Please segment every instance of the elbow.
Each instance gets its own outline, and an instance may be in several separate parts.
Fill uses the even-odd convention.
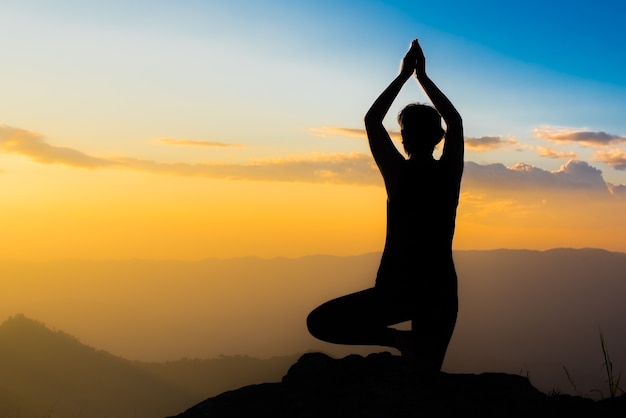
[[[453,114],[454,123],[459,124],[457,125],[462,126],[463,122],[462,123],[462,118],[459,112],[455,110],[454,115]]]
[[[450,119],[448,120],[450,121],[446,120],[446,123],[453,123],[458,125],[462,125],[462,118],[459,112],[455,109],[453,109],[453,110],[449,115],[448,114],[446,119]]]
[[[370,111],[368,111],[365,116],[364,119],[364,123],[367,129],[367,127],[369,127],[382,124],[382,118],[381,118],[374,114]]]
[[[444,119],[446,124],[448,128],[448,130],[451,128],[458,129],[462,129],[463,123],[461,115],[457,112],[455,112],[451,115],[450,115]]]

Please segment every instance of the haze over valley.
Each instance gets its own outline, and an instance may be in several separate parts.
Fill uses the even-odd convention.
[[[292,356],[308,351],[322,351],[335,356],[385,350],[381,347],[341,347],[319,342],[308,335],[304,320],[311,309],[327,299],[371,286],[380,255],[371,253],[353,257],[313,256],[294,259],[276,258],[209,259],[198,262],[145,261],[79,262],[1,262],[0,267],[4,288],[0,316],[6,319],[19,313],[42,322],[48,327],[74,336],[82,343],[125,359],[146,362],[162,362],[189,358],[206,359],[242,355],[265,359],[277,356]],[[456,251],[455,256],[459,277],[460,309],[458,322],[444,367],[445,372],[466,372],[501,371],[527,375],[538,388],[547,392],[554,389],[600,396],[597,390],[607,394],[599,334],[602,329],[616,371],[626,363],[626,336],[622,330],[626,309],[623,299],[626,292],[626,254],[593,249],[556,249],[547,251],[504,250],[482,251]],[[567,367],[576,389],[568,379],[562,367]],[[228,372],[213,376],[216,380],[224,379]]]

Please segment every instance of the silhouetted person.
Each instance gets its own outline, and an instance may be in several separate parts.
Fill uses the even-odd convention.
[[[365,125],[371,151],[383,177],[388,197],[386,242],[374,287],[326,302],[311,312],[307,320],[308,330],[318,339],[339,344],[379,345],[397,348],[417,370],[429,372],[439,371],[455,326],[458,308],[457,279],[452,253],[452,245],[463,165],[464,146],[462,120],[457,110],[426,74],[424,56],[418,41],[414,40],[401,65],[400,73],[375,101],[365,116]],[[404,149],[409,158],[405,159],[395,146],[383,125],[383,119],[404,84],[414,74],[435,108],[422,104],[409,104],[398,115]],[[445,135],[442,155],[438,160],[433,157],[433,150]],[[411,331],[396,330],[390,326],[411,320]],[[442,117],[446,125],[446,131],[442,127]]]

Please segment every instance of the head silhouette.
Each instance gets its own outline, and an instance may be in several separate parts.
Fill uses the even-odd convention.
[[[416,154],[425,154],[432,155],[435,147],[441,140],[445,132],[442,127],[440,114],[431,106],[419,103],[411,103],[402,109],[398,115],[398,120],[401,130],[402,142],[405,150],[409,157]]]

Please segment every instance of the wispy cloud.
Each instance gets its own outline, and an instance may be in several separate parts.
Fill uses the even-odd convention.
[[[513,138],[505,138],[498,136],[484,136],[482,137],[466,137],[465,142],[467,149],[474,151],[486,151],[517,144],[517,141]],[[367,139],[366,131],[363,129],[350,128],[331,126],[310,128],[310,132],[319,137],[347,137]],[[394,141],[401,142],[402,139],[400,131],[394,130],[389,132],[390,136]]]
[[[191,176],[235,180],[275,181],[292,182],[361,184],[365,185],[382,184],[380,175],[374,164],[373,160],[369,155],[358,153],[349,154],[323,154],[306,157],[264,160],[242,164],[200,163],[163,163],[155,161],[133,158],[121,158],[115,159],[126,169],[152,173],[179,176]]]
[[[568,152],[558,151],[550,147],[538,146],[536,149],[539,155],[543,157],[549,158],[560,159],[576,159],[577,157],[576,153],[572,152]]]
[[[599,151],[595,153],[593,157],[596,161],[600,161],[618,170],[626,170],[626,152],[620,149],[614,149],[607,151]]]
[[[474,151],[487,151],[503,147],[504,146],[514,145],[518,142],[513,138],[503,138],[499,136],[484,136],[482,137],[465,137],[465,144],[467,149]]]
[[[601,146],[619,143],[626,143],[626,137],[608,133],[601,131],[596,132],[592,131],[576,129],[547,127],[540,127],[533,130],[533,136],[536,138],[555,142],[570,143],[577,143],[588,146]]]
[[[54,146],[45,142],[42,136],[36,133],[22,129],[5,126],[0,126],[0,152],[22,155],[34,161],[44,164],[60,164],[77,167],[94,169],[112,167],[119,165],[118,163],[109,159],[90,156],[80,151],[71,148]]]
[[[181,146],[204,147],[231,148],[241,148],[242,146],[238,144],[232,144],[220,142],[210,141],[197,140],[185,139],[169,138],[160,138],[156,140],[157,143],[167,145]]]
[[[321,127],[310,128],[310,131],[315,135],[319,137],[351,137],[356,138],[367,139],[367,135],[365,129],[348,128],[332,126],[325,126]],[[402,141],[401,135],[399,131],[395,130],[390,130],[392,131],[388,131],[392,140],[400,142]]]
[[[382,186],[382,178],[370,154],[361,153],[318,154],[287,158],[269,159],[236,164],[212,163],[163,162],[126,156],[106,158],[90,156],[78,150],[48,144],[41,135],[21,129],[4,126],[0,128],[0,152],[20,155],[42,164],[57,164],[78,168],[101,169],[122,169],[163,175],[205,177],[209,178],[293,182],[328,183]],[[464,188],[487,190],[507,190],[514,194],[516,190],[576,190],[608,192],[608,184],[603,180],[602,172],[583,161],[570,160],[555,171],[549,171],[521,163],[508,167],[501,164],[491,164],[483,165],[468,161],[465,163]],[[626,154],[618,149],[609,153],[597,154],[598,159],[626,170]],[[610,186],[616,190],[621,190],[622,185]]]
[[[80,168],[107,168],[122,169],[168,175],[206,177],[224,179],[328,183],[363,184],[381,184],[381,177],[370,155],[361,153],[339,154],[319,154],[308,156],[277,159],[271,159],[239,164],[207,163],[167,163],[130,157],[113,157],[109,158],[93,157],[75,149],[54,146],[47,143],[41,135],[26,130],[3,126],[0,130],[0,152],[20,155],[41,164],[56,164]]]

